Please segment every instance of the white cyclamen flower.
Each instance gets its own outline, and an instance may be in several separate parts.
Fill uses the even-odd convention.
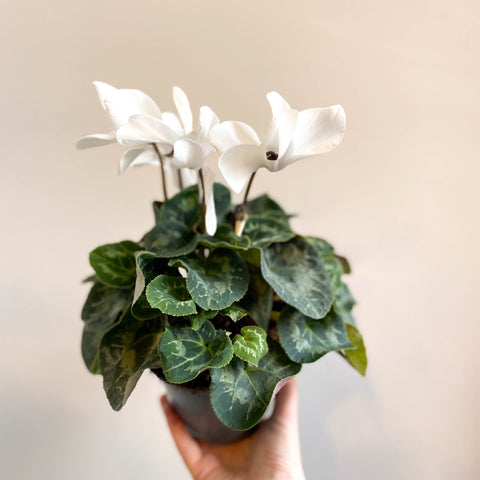
[[[210,133],[210,139],[215,146],[223,152],[219,161],[219,167],[227,182],[237,194],[243,189],[251,177],[259,168],[263,167],[273,172],[281,170],[290,164],[300,159],[331,151],[341,142],[345,129],[346,120],[343,108],[339,105],[321,108],[311,108],[299,112],[290,108],[287,102],[276,92],[270,92],[267,97],[272,110],[272,119],[270,128],[264,139],[260,140],[254,129],[245,123],[236,121],[229,121],[223,122],[213,128]]]
[[[116,132],[123,126],[127,124],[130,117],[138,113],[156,116],[161,116],[160,110],[153,100],[147,95],[139,90],[129,89],[118,89],[104,82],[95,81],[93,83],[96,89],[101,105],[108,115],[111,127],[111,131],[107,133],[88,135],[77,142],[77,148],[81,149],[104,145],[116,142]]]
[[[166,122],[176,128],[180,124],[176,115],[168,112],[163,113],[152,99],[142,91],[134,89],[118,89],[104,82],[95,81],[94,83],[101,105],[107,113],[112,130],[108,133],[88,135],[77,142],[77,148],[83,149],[117,142],[124,145],[136,145],[124,153],[120,162],[120,172],[123,173],[127,167],[149,164],[154,166],[159,164],[158,154],[153,145],[156,141],[161,142],[157,146],[162,153],[172,147],[164,144],[163,138],[156,137],[152,139],[146,136],[141,132],[134,132],[129,126],[129,120],[137,114],[155,118],[160,117],[164,118]],[[171,165],[166,164],[165,168],[178,188],[178,173]],[[196,181],[189,172],[183,172],[184,183],[190,185]],[[130,133],[129,142],[123,142],[120,134],[126,129]],[[178,104],[182,105],[185,101],[181,98],[182,93],[186,99],[184,92],[179,92]]]
[[[172,113],[167,112],[158,117],[146,114],[138,114],[131,116],[128,123],[117,131],[117,140],[124,145],[137,145],[141,143],[155,144],[165,158],[168,165],[178,169],[185,169],[196,172],[202,170],[205,189],[204,193],[207,207],[206,216],[206,231],[212,236],[216,230],[216,218],[214,206],[213,191],[214,178],[207,165],[217,161],[219,155],[216,149],[209,141],[210,130],[220,122],[215,113],[207,106],[201,106],[198,125],[193,126],[193,117],[188,99],[183,91],[178,87],[174,87],[173,96],[179,117]],[[123,163],[125,169],[131,162],[137,162],[132,148],[132,157],[128,156]]]

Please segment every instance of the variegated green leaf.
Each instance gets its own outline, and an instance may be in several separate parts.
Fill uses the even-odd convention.
[[[323,318],[331,308],[333,300],[333,296],[328,277],[323,266],[321,258],[313,247],[301,237],[296,237],[288,242],[274,244],[261,252],[261,267],[264,278],[273,288],[278,295],[287,303],[295,307],[307,316],[318,319]]]
[[[242,298],[246,291],[248,284],[248,271],[244,261],[236,252],[225,249],[216,249],[206,259],[196,255],[192,255],[171,261],[171,266],[182,266],[188,270],[187,287],[192,297],[199,306],[205,310],[220,310],[230,306],[234,302]]]
[[[216,310],[205,310],[201,309],[198,313],[191,315],[188,316],[188,318],[191,322],[191,326],[193,330],[198,330],[206,321],[211,319],[215,317],[218,313],[218,311]]]
[[[103,377],[104,389],[111,406],[115,410],[121,410],[144,370],[161,367],[161,361],[157,350],[159,341],[164,328],[162,319],[158,318],[144,321],[139,321],[127,310],[120,323],[107,333],[103,338],[100,349],[100,366]]]
[[[185,255],[192,252],[196,248],[198,241],[198,235],[193,231],[183,222],[173,219],[163,220],[150,231],[144,238],[146,249],[154,253],[158,256],[168,258],[176,256]]]
[[[284,379],[296,375],[300,370],[302,365],[292,362],[277,343],[269,338],[268,343],[269,351],[260,361],[258,367],[249,364],[238,358],[234,357],[230,363],[222,368],[210,368],[211,378],[211,400],[212,406],[218,418],[226,425],[235,430],[246,430],[258,423],[264,414],[271,400],[277,384]]]
[[[267,337],[266,333],[259,327],[253,326],[246,326],[241,329],[241,335],[236,334],[233,344],[234,354],[238,357],[258,367],[258,362],[268,353],[268,347],[266,339]]]
[[[345,350],[344,353],[345,356],[351,365],[363,376],[366,374],[367,365],[368,361],[367,360],[366,351],[363,339],[360,333],[357,328],[352,325],[347,324],[346,328],[348,336],[351,342],[355,348]]]
[[[341,288],[336,292],[334,305],[334,309],[341,317],[344,323],[349,324],[355,326],[355,322],[351,312],[355,303],[355,301],[351,294],[350,290],[346,284],[342,283]]]
[[[170,383],[183,383],[191,380],[208,367],[222,367],[230,362],[233,355],[233,347],[226,331],[222,330],[217,331],[209,321],[205,321],[203,325],[196,331],[189,328],[172,326],[168,326],[159,344],[159,351],[162,359],[164,375]]]
[[[233,305],[231,306],[226,308],[221,311],[220,313],[227,316],[236,323],[238,321],[247,315],[247,312],[242,308],[237,305]]]
[[[137,276],[135,288],[135,292],[132,307],[132,314],[139,319],[147,319],[154,318],[161,313],[159,309],[151,307],[146,297],[146,286],[156,277],[161,274],[166,274],[169,270],[167,259],[157,257],[156,255],[150,252],[141,252],[136,256]]]
[[[244,234],[250,238],[253,247],[262,249],[267,247],[273,243],[284,242],[293,238],[295,234],[288,225],[288,223],[280,219],[273,217],[271,218],[259,216],[248,216],[245,227]]]
[[[182,190],[169,200],[163,204],[158,213],[158,224],[165,222],[179,222],[190,228],[200,221],[201,213],[201,208],[199,200],[198,189],[197,185],[195,185]]]
[[[256,198],[252,200],[247,203],[247,216],[258,216],[275,218],[286,221],[290,218],[279,205],[265,194]]]
[[[268,329],[270,317],[272,309],[273,295],[273,291],[269,284],[264,279],[260,270],[260,269],[251,266],[249,270],[250,272],[250,280],[247,292],[244,297],[240,300],[239,305],[246,310],[255,323],[265,330]]]
[[[287,307],[281,312],[278,324],[278,331],[280,342],[288,356],[294,361],[300,363],[310,363],[315,361],[328,352],[353,347],[349,339],[342,319],[333,310],[322,320],[309,318],[297,310],[291,307]]]
[[[99,373],[99,354],[100,346],[103,336],[120,321],[121,315],[129,305],[132,299],[132,292],[127,289],[121,289],[109,287],[97,281],[92,287],[82,310],[81,318],[85,323],[82,336],[81,349],[83,359],[88,369],[93,373]]]
[[[140,246],[137,243],[129,241],[123,241],[118,243],[102,245],[93,250],[89,256],[89,260],[92,267],[95,271],[98,280],[106,285],[117,288],[126,288],[135,286],[136,272],[135,259],[134,255],[136,251],[140,250]]]
[[[250,247],[250,238],[237,236],[229,225],[220,225],[217,230],[214,236],[202,235],[199,240],[200,244],[209,248],[209,249],[224,248],[234,250],[248,250]]]
[[[164,275],[159,275],[149,283],[146,289],[146,294],[148,302],[153,308],[157,308],[165,314],[176,316],[184,316],[196,313],[196,306],[189,293],[186,286],[186,280],[182,277],[171,277]]]
[[[345,273],[344,264],[340,258],[335,255],[333,247],[327,241],[317,238],[310,237],[305,239],[315,249],[320,256],[324,267],[327,273],[333,293],[336,294],[342,287],[342,283],[341,276]]]

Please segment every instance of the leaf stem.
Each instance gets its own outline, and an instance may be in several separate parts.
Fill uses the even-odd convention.
[[[154,142],[153,144],[152,144],[159,158],[161,169],[161,175],[163,190],[165,203],[166,202],[168,201],[167,187],[166,185],[165,170],[163,156],[160,151],[158,147]]]
[[[181,169],[179,169],[177,170],[178,180],[180,190],[183,190],[184,186],[183,183],[183,179],[181,171]]]
[[[202,194],[201,202],[202,204],[202,218],[201,229],[201,233],[204,234],[206,230],[206,204],[205,183],[204,179],[203,170],[201,167],[199,170],[199,178],[201,186]]]
[[[244,199],[243,201],[243,205],[246,207],[248,197],[253,181],[257,171],[254,171],[251,176],[248,183],[245,193]]]
[[[234,229],[236,235],[241,236],[243,233],[247,218],[247,203],[248,197],[254,178],[256,174],[256,171],[251,175],[247,186],[242,204],[238,205],[235,211],[234,218],[235,218]]]

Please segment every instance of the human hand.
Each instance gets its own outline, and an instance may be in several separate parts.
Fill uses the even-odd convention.
[[[212,445],[193,438],[187,431],[182,421],[168,402],[165,395],[160,399],[172,436],[181,455],[194,480],[305,480],[301,459],[298,426],[298,395],[296,379],[291,379],[277,395],[274,413],[271,418],[263,422],[252,435],[238,442],[228,445]]]

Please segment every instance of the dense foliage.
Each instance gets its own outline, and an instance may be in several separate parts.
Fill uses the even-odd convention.
[[[214,236],[201,233],[202,209],[197,186],[186,188],[165,203],[154,202],[155,225],[139,242],[127,241],[100,246],[90,253],[90,263],[95,272],[91,289],[82,312],[83,325],[82,352],[85,363],[91,372],[102,374],[105,393],[114,410],[122,408],[143,372],[148,369],[161,369],[167,382],[177,384],[191,382],[201,374],[208,380],[213,409],[220,420],[230,428],[242,430],[252,427],[261,419],[279,382],[298,373],[302,363],[314,362],[327,353],[335,350],[363,375],[367,362],[362,338],[350,314],[355,302],[341,276],[349,272],[348,262],[336,254],[332,246],[322,239],[298,236],[289,226],[289,217],[278,204],[265,195],[248,202],[246,226],[242,235],[237,237],[233,227],[234,207],[231,203],[230,192],[223,184],[214,184],[214,199],[218,227]]]

